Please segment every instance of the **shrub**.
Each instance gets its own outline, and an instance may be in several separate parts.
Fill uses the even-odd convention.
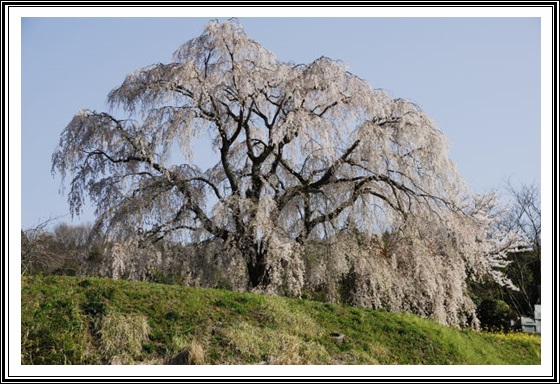
[[[484,299],[479,305],[477,309],[478,315],[482,328],[491,331],[499,331],[508,330],[510,326],[510,320],[514,318],[513,312],[507,303],[498,299]]]

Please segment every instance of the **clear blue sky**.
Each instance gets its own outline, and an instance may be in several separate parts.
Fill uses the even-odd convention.
[[[308,62],[322,55],[347,62],[350,71],[393,96],[407,98],[421,106],[451,141],[451,156],[473,191],[482,192],[503,187],[506,179],[510,177],[514,184],[540,182],[541,141],[540,102],[540,18],[247,18],[239,17],[247,34],[273,52],[281,61]],[[180,44],[200,34],[208,18],[23,18],[21,32],[21,109],[21,211],[22,227],[27,228],[51,216],[61,216],[68,213],[66,197],[60,194],[60,178],[51,176],[50,161],[62,130],[80,108],[107,110],[105,102],[109,91],[120,84],[128,73],[138,68],[159,62],[169,62],[174,51]],[[73,223],[93,220],[92,210],[86,210],[82,218],[74,219]]]

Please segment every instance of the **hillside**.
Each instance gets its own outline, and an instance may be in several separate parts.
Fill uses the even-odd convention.
[[[22,277],[22,364],[540,364],[540,337],[521,334],[501,335],[474,332],[446,327],[410,314],[398,314],[319,302],[217,290],[106,279],[51,276]]]

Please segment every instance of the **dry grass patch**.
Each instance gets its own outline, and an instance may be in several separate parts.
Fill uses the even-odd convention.
[[[202,365],[206,364],[206,352],[203,343],[198,340],[191,337],[183,336],[173,336],[170,346],[175,353],[172,357],[168,357],[163,364],[172,365]]]
[[[280,325],[284,328],[288,329],[291,334],[293,334],[304,337],[317,337],[321,335],[326,331],[310,316],[300,311],[296,311],[289,306],[288,301],[276,298],[277,297],[271,297],[266,302],[264,306],[265,310],[274,321],[274,323]]]
[[[148,338],[150,330],[146,316],[137,314],[122,314],[115,313],[106,315],[102,318],[100,326],[100,335],[101,347],[104,355],[111,361],[116,364],[131,364],[133,358],[140,355],[142,351],[142,345]]]
[[[245,321],[235,326],[226,329],[224,333],[227,339],[229,339],[231,348],[235,349],[241,361],[251,361],[258,364],[291,365],[316,364],[331,364],[331,359],[328,353],[323,346],[313,341],[306,341],[300,337],[295,335],[288,330],[273,329],[251,325]]]

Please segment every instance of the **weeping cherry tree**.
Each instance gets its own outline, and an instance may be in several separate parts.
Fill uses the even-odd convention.
[[[439,239],[455,249],[448,262],[462,265],[464,270],[495,273],[507,248],[516,246],[516,239],[495,232],[488,197],[471,198],[448,155],[447,140],[421,108],[408,101],[391,97],[349,72],[342,63],[323,56],[308,64],[281,63],[272,53],[246,35],[238,21],[211,21],[200,36],[180,45],[169,64],[157,64],[136,70],[107,96],[111,113],[80,110],[64,130],[52,158],[53,172],[70,177],[68,199],[72,214],[79,214],[87,197],[96,205],[97,228],[113,239],[132,238],[147,242],[178,236],[190,242],[214,239],[243,257],[249,289],[274,287],[280,274],[290,274],[292,291],[297,293],[303,284],[302,248],[307,241],[328,239],[349,227],[370,235],[409,227],[419,237],[423,232],[422,223],[437,222],[441,226],[433,245],[416,256],[411,242],[410,257],[430,258],[443,251]],[[193,162],[194,154],[207,139],[216,163],[205,170]]]

